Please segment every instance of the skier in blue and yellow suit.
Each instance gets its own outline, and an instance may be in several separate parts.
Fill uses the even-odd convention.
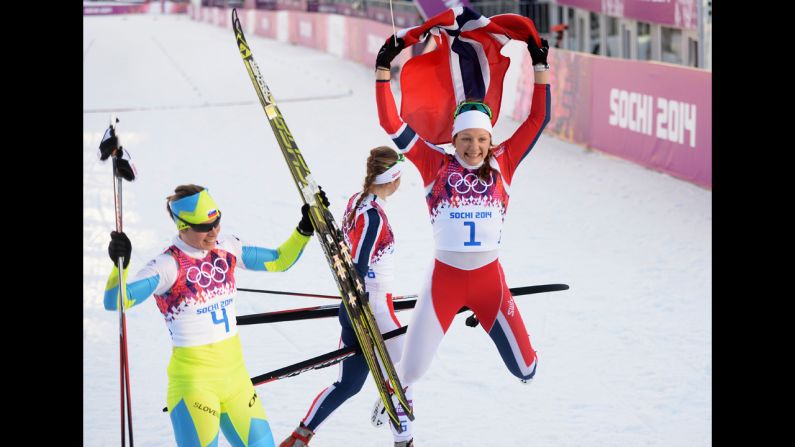
[[[247,245],[235,236],[219,237],[221,212],[205,188],[195,185],[180,185],[167,200],[167,209],[179,232],[168,249],[152,260],[132,278],[126,278],[132,244],[124,233],[112,232],[109,253],[114,262],[120,256],[124,258],[124,276],[127,281],[125,309],[139,304],[152,295],[165,319],[173,344],[172,356],[167,370],[169,378],[167,404],[178,447],[218,446],[219,426],[228,440],[235,447],[273,447],[274,440],[264,409],[253,386],[243,360],[240,341],[237,333],[235,305],[236,287],[234,272],[236,267],[259,271],[286,271],[298,260],[313,231],[306,204],[302,209],[302,219],[289,238],[277,250]],[[117,310],[120,299],[118,269],[114,268],[106,287],[104,302],[106,310]]]

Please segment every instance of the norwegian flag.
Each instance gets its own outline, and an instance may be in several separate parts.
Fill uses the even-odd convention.
[[[483,100],[493,111],[492,124],[496,123],[500,110],[504,76],[510,64],[510,59],[500,54],[501,48],[512,39],[526,41],[531,35],[540,47],[540,38],[532,20],[526,17],[514,14],[501,14],[488,18],[466,7],[455,7],[436,15],[420,26],[399,30],[396,36],[403,38],[406,47],[425,40],[429,35],[433,37],[437,46],[433,51],[412,58],[403,67],[400,77],[400,83],[402,92],[401,117],[420,135],[433,144],[450,143],[454,111],[458,103],[467,99]]]

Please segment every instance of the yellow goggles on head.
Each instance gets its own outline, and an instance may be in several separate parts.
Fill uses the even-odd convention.
[[[208,232],[217,226],[220,222],[221,214],[216,204],[209,194],[208,190],[204,189],[198,193],[174,201],[169,204],[172,216],[178,230],[192,228],[196,231],[203,232]],[[211,224],[206,222],[217,217]]]

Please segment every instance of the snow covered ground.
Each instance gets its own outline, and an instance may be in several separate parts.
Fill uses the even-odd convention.
[[[540,360],[534,382],[525,386],[509,374],[484,331],[465,327],[463,314],[457,317],[426,376],[415,387],[417,446],[711,446],[711,317],[712,192],[619,159],[543,136],[516,174],[500,255],[510,287],[564,282],[571,290],[516,298]],[[121,142],[131,153],[139,174],[137,182],[124,184],[124,229],[133,241],[132,268],[138,268],[166,248],[175,231],[165,212],[164,200],[177,184],[194,183],[208,187],[224,213],[223,232],[236,234],[259,245],[275,247],[287,237],[300,218],[300,201],[236,49],[232,31],[174,16],[108,16],[84,18],[84,52],[83,419],[84,446],[111,446],[119,443],[118,315],[102,309],[103,286],[112,266],[107,256],[108,233],[114,228],[111,165],[98,162],[96,151],[111,110],[118,112]],[[361,187],[367,150],[391,142],[378,125],[371,68],[312,50],[249,35],[252,50],[316,179],[328,193],[335,216],[340,216],[348,196]],[[171,339],[152,298],[127,314],[136,446],[174,445],[171,426],[164,408]],[[256,375],[336,348],[339,329],[336,319],[239,327],[249,373]],[[399,294],[417,293],[432,256],[432,236],[418,173],[411,167],[387,208],[397,239]],[[337,378],[336,366],[258,387],[278,444],[303,417],[314,395]],[[377,395],[371,382],[320,428],[311,446],[391,446],[391,434],[370,426],[368,414]],[[286,273],[238,273],[238,286],[334,294],[335,287],[319,245],[312,240],[298,263]],[[239,293],[239,315],[329,302],[325,300]],[[495,132],[497,142],[506,139],[518,124],[503,114]],[[410,311],[397,314],[405,324],[410,320]]]

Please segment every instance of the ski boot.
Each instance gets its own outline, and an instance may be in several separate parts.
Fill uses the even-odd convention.
[[[386,409],[381,399],[377,398],[372,410],[371,415],[371,422],[374,427],[380,427],[386,424],[389,419],[389,417],[386,412]]]
[[[370,421],[373,426],[377,428],[386,425],[391,422],[390,418],[388,414],[381,398],[377,398],[371,411]],[[392,393],[391,397],[394,406],[398,413],[399,419],[402,421],[409,422],[408,418],[406,417],[396,396]],[[413,409],[412,399],[409,397],[409,404]]]
[[[395,442],[394,447],[414,447],[413,438],[407,441]]]
[[[301,423],[293,432],[291,435],[279,444],[279,447],[305,447],[309,445],[310,439],[314,436],[314,432],[305,426]]]

